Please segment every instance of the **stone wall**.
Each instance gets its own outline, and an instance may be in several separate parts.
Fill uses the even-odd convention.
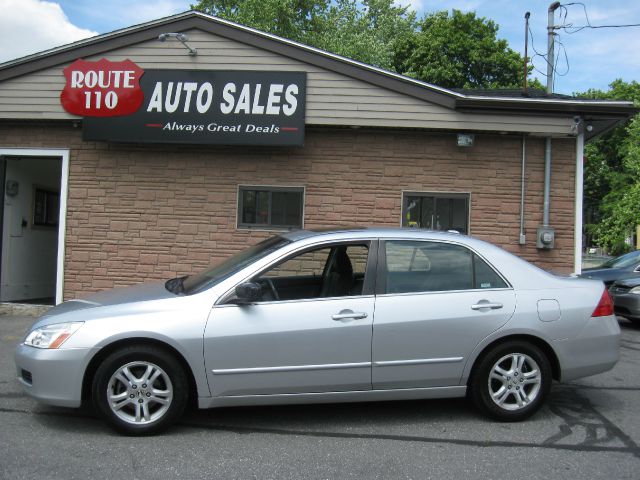
[[[359,225],[400,226],[403,191],[470,193],[470,234],[494,243],[546,269],[570,273],[573,268],[575,145],[574,139],[554,139],[551,199],[551,225],[556,228],[556,250],[539,252],[535,247],[536,228],[542,220],[544,164],[544,139],[528,138],[525,210],[527,245],[519,246],[521,151],[521,136],[477,134],[474,147],[457,148],[455,133],[344,129],[308,131],[305,146],[296,148],[252,147],[202,147],[113,144],[81,141],[81,129],[65,125],[0,125],[0,147],[45,148],[67,148],[71,149],[65,259],[65,299],[103,289],[192,273],[272,234],[267,231],[236,228],[238,185],[305,186],[304,228]]]

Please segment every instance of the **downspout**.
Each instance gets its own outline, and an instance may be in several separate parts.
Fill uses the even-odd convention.
[[[574,272],[577,276],[581,273],[582,257],[582,240],[583,218],[583,178],[584,156],[584,132],[580,124],[576,141],[576,164],[575,187],[575,211],[574,234]]]
[[[526,242],[526,239],[524,223],[525,189],[525,178],[526,156],[526,134],[522,134],[522,149],[521,172],[521,188],[520,211],[520,225],[519,244],[523,246]]]

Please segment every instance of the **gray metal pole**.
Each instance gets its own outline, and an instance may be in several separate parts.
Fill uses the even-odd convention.
[[[554,39],[555,35],[554,28],[554,13],[556,9],[560,7],[560,2],[556,1],[551,4],[548,9],[548,38],[547,61],[547,83],[546,87],[547,94],[553,94],[554,55]],[[551,137],[546,137],[545,142],[545,165],[544,188],[543,217],[543,226],[549,226],[550,208],[550,193],[551,171]]]
[[[555,38],[554,25],[554,16],[555,10],[560,7],[560,1],[551,3],[548,9],[548,28],[547,26],[548,34],[547,65],[547,81],[546,90],[548,94],[553,93],[553,84],[554,62],[554,42]]]

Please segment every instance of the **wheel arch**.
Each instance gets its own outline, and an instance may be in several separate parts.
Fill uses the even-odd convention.
[[[83,403],[91,398],[92,381],[98,368],[105,358],[118,349],[135,345],[153,346],[164,350],[176,358],[187,373],[187,377],[189,388],[189,405],[197,405],[198,392],[194,374],[189,364],[183,355],[174,347],[167,343],[157,339],[146,337],[134,337],[116,340],[100,349],[89,362],[83,376],[81,396]]]
[[[465,380],[467,387],[474,377],[475,372],[482,360],[493,348],[502,343],[509,341],[521,341],[531,343],[540,349],[545,355],[549,361],[552,371],[552,379],[559,381],[561,377],[561,372],[560,363],[557,355],[549,343],[537,336],[526,334],[513,334],[498,338],[485,345],[478,355],[474,358],[472,366]]]

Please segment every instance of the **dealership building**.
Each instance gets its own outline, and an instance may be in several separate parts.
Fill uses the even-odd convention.
[[[0,300],[4,302],[57,302],[98,290],[192,273],[281,230],[341,226],[401,226],[456,231],[485,239],[548,270],[565,273],[580,271],[582,243],[582,176],[584,143],[636,113],[631,102],[600,101],[508,91],[451,91],[200,13],[188,12],[84,40],[0,65],[0,187],[3,191]]]

